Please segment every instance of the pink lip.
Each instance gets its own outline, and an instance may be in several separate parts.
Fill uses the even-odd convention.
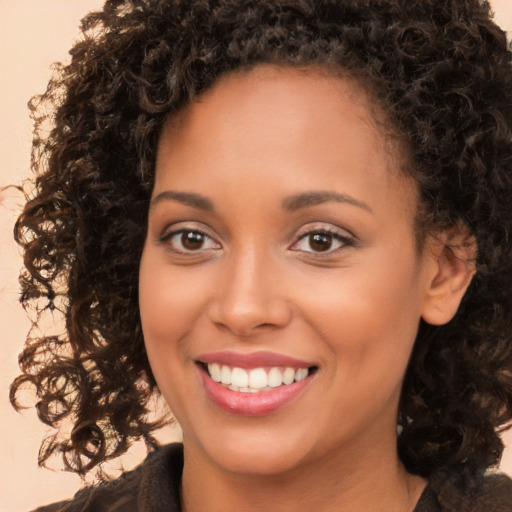
[[[302,393],[305,388],[311,381],[311,375],[300,381],[269,390],[256,393],[246,393],[233,391],[214,381],[203,370],[199,369],[200,374],[207,393],[212,402],[225,411],[234,414],[248,416],[259,416],[269,414],[275,412],[284,407]]]
[[[278,367],[307,368],[314,365],[309,362],[300,360],[287,356],[270,352],[256,352],[251,354],[227,351],[210,353],[199,355],[197,360],[204,363],[214,363],[247,369],[251,369],[261,367]]]

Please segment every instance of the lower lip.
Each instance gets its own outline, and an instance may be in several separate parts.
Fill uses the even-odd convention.
[[[233,391],[212,380],[204,371],[200,370],[201,375],[205,388],[210,399],[221,409],[227,412],[239,415],[252,416],[257,416],[269,414],[280,410],[300,395],[305,388],[311,381],[311,377],[307,377],[301,381],[288,385],[283,385],[273,389],[256,393],[246,392],[239,392]]]

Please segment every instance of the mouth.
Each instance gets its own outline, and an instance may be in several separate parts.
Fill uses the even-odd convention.
[[[280,367],[276,366],[268,367],[258,367],[250,369],[246,369],[239,367],[216,363],[207,363],[199,361],[198,364],[204,373],[215,382],[232,391],[243,393],[256,393],[267,392],[283,386],[290,386],[291,384],[300,382],[317,371],[316,366],[294,368],[292,367]]]
[[[259,416],[272,413],[281,409],[301,395],[314,379],[319,367],[295,359],[270,353],[246,354],[236,354],[231,352],[202,355],[196,362],[206,393],[211,402],[224,411],[233,414],[245,416]]]

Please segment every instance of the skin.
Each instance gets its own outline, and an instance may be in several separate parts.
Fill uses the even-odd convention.
[[[378,129],[367,96],[349,79],[334,78],[319,70],[301,70],[264,66],[220,79],[212,89],[169,121],[161,136],[147,237],[140,268],[140,309],[147,351],[157,384],[183,429],[185,453],[182,496],[184,511],[291,510],[346,511],[412,511],[426,483],[405,471],[396,454],[396,420],[402,382],[421,316],[435,324],[450,320],[472,275],[443,256],[444,243],[427,243],[428,249],[418,250],[413,226],[418,194],[416,183],[400,171],[401,153]],[[271,414],[254,417],[231,414],[217,407],[207,396],[196,362],[200,354],[226,350],[242,353],[269,351],[311,362],[318,369],[304,391],[285,407]],[[318,204],[304,204],[292,210],[290,197],[319,191],[330,193]],[[180,230],[205,233],[204,243],[185,251]],[[323,252],[311,243],[313,233],[326,232],[332,248]],[[206,201],[193,203],[174,193],[198,194]]]

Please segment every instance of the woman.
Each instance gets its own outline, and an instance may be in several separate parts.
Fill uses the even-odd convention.
[[[40,510],[127,511],[308,510],[381,511],[512,510],[512,484],[506,477],[485,472],[498,463],[503,447],[498,434],[512,417],[512,248],[511,244],[512,68],[505,35],[490,19],[488,6],[475,0],[445,2],[319,1],[111,1],[84,20],[85,38],[72,49],[73,63],[59,71],[44,95],[34,102],[36,187],[18,221],[15,235],[25,250],[22,301],[41,310],[63,311],[67,327],[65,336],[30,336],[21,358],[23,374],[13,385],[12,396],[28,382],[37,387],[39,418],[57,428],[67,419],[73,429],[43,446],[41,462],[59,451],[67,468],[82,474],[125,451],[134,437],[153,445],[150,398],[161,392],[182,427],[184,443],[156,449],[140,467],[116,481],[82,491],[71,501]],[[50,115],[53,131],[44,133]]]

